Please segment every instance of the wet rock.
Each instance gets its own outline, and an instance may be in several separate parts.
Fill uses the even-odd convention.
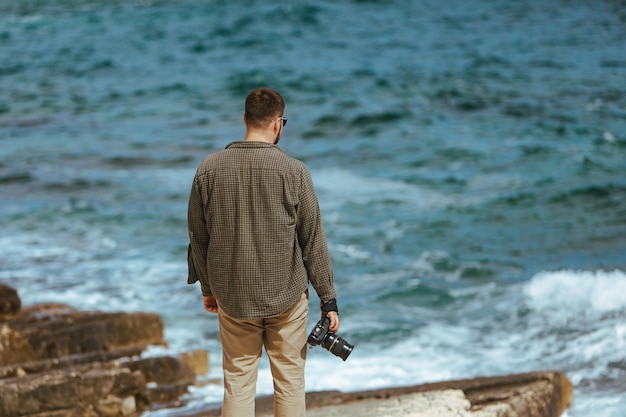
[[[99,412],[98,407],[105,404],[107,399],[116,398],[125,399],[131,396],[142,405],[139,409],[145,409],[148,405],[145,380],[140,372],[131,372],[130,370],[105,364],[105,365],[89,365],[81,367],[0,380],[0,390],[3,399],[0,408],[0,416],[42,416],[46,413],[65,410],[66,415],[85,416],[111,416],[123,415],[118,413],[110,413],[111,407],[102,406]],[[136,405],[133,412],[138,411]]]
[[[187,387],[195,382],[196,378],[196,374],[189,364],[177,358],[171,357],[160,357],[156,358],[148,358],[135,361],[129,364],[130,369],[138,371],[144,375],[148,383],[150,400],[156,403],[166,403],[170,405],[176,401],[178,397],[187,392]]]
[[[0,324],[0,366],[31,361],[35,359],[35,354],[30,344],[25,336],[21,333],[12,329],[9,326]]]
[[[111,351],[124,348],[135,347],[143,349],[149,345],[163,345],[163,325],[158,315],[151,313],[107,313],[96,311],[79,311],[69,306],[61,304],[44,304],[22,309],[17,315],[6,320],[6,325],[26,339],[35,353],[35,359],[56,358],[74,354],[99,351]]]
[[[182,405],[180,398],[201,374],[208,372],[208,351],[187,352],[179,356],[141,357],[148,345],[166,345],[163,336],[163,325],[158,315],[150,313],[108,313],[97,311],[81,311],[63,304],[44,304],[22,308],[17,293],[5,286],[0,286],[0,306],[4,307],[0,320],[0,417],[104,417],[137,416],[146,410],[165,404],[169,406]]]
[[[197,351],[182,352],[179,356],[179,358],[193,369],[196,375],[204,375],[208,373],[210,369],[209,361],[208,360],[208,356],[204,350]]]
[[[21,301],[16,290],[11,287],[4,285],[0,284],[0,315],[11,314],[16,314],[20,310],[21,306]]]

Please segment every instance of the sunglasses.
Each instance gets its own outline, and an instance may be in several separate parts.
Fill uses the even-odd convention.
[[[277,120],[282,120],[282,124],[283,128],[287,123],[288,119],[287,117],[282,116],[277,118],[276,118],[272,120],[272,123]]]

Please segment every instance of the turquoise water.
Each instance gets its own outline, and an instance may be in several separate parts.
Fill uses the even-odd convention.
[[[4,1],[0,6],[0,280],[17,287],[26,304],[48,301],[65,302],[87,309],[160,312],[166,324],[170,352],[209,347],[213,369],[208,377],[219,376],[220,358],[216,319],[202,312],[199,289],[186,285],[186,203],[193,172],[204,155],[243,137],[243,99],[249,90],[263,84],[280,90],[286,98],[288,123],[281,144],[289,154],[307,162],[316,185],[335,269],[342,319],[341,335],[357,347],[345,364],[322,349],[311,349],[307,369],[309,390],[338,389],[346,391],[476,376],[551,369],[562,370],[574,381],[576,400],[567,416],[622,416],[626,406],[623,384],[626,374],[626,140],[626,12],[621,1],[599,1],[589,5],[568,1],[484,2],[368,1],[268,2],[236,1]],[[191,392],[188,408],[220,400],[220,387],[210,386]],[[264,362],[258,392],[271,393],[269,370]]]

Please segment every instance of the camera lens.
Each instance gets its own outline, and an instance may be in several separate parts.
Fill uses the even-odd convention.
[[[343,361],[347,361],[346,360],[353,350],[354,346],[349,343],[344,339],[331,332],[329,332],[325,338],[322,343],[322,347],[326,349],[334,355],[340,357]]]
[[[325,317],[320,320],[310,334],[307,341],[313,346],[319,345],[344,361],[346,360],[353,350],[354,346],[332,332],[328,330],[330,322],[329,317]]]

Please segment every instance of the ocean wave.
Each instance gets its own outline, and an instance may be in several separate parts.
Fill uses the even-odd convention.
[[[626,195],[626,187],[612,184],[603,184],[601,185],[590,185],[586,187],[581,187],[572,189],[551,198],[551,202],[571,204],[574,200],[578,200],[579,202],[588,201],[598,201],[604,199],[621,196],[622,194]]]
[[[533,309],[540,312],[547,312],[562,320],[575,319],[593,314],[622,313],[626,312],[626,273],[620,270],[606,271],[588,271],[562,270],[560,271],[547,271],[536,274],[524,289],[528,305]]]
[[[453,282],[463,279],[469,279],[473,281],[480,280],[490,280],[494,277],[495,273],[492,269],[477,262],[463,261],[449,253],[445,251],[437,250],[433,251],[424,251],[412,265],[412,273],[418,276]]]
[[[70,192],[85,190],[93,190],[111,187],[111,182],[107,180],[92,180],[84,178],[75,178],[70,180],[64,181],[54,180],[56,181],[45,182],[41,184],[41,188],[52,191],[59,192],[64,194]]]
[[[149,167],[153,166],[168,167],[181,165],[188,166],[194,159],[190,156],[184,156],[165,158],[154,158],[139,156],[115,156],[111,157],[103,158],[103,162],[118,168],[126,168]]]
[[[338,168],[312,172],[316,186],[324,197],[324,202],[332,205],[349,203],[370,204],[377,202],[391,202],[395,201],[412,204],[417,208],[425,210],[445,207],[452,204],[458,204],[458,200],[448,194],[431,190],[413,185],[402,181],[380,178],[362,176],[354,172]]]
[[[0,176],[0,185],[17,184],[22,184],[29,183],[35,180],[31,173],[25,172],[16,172],[14,173],[9,173],[5,175]]]

